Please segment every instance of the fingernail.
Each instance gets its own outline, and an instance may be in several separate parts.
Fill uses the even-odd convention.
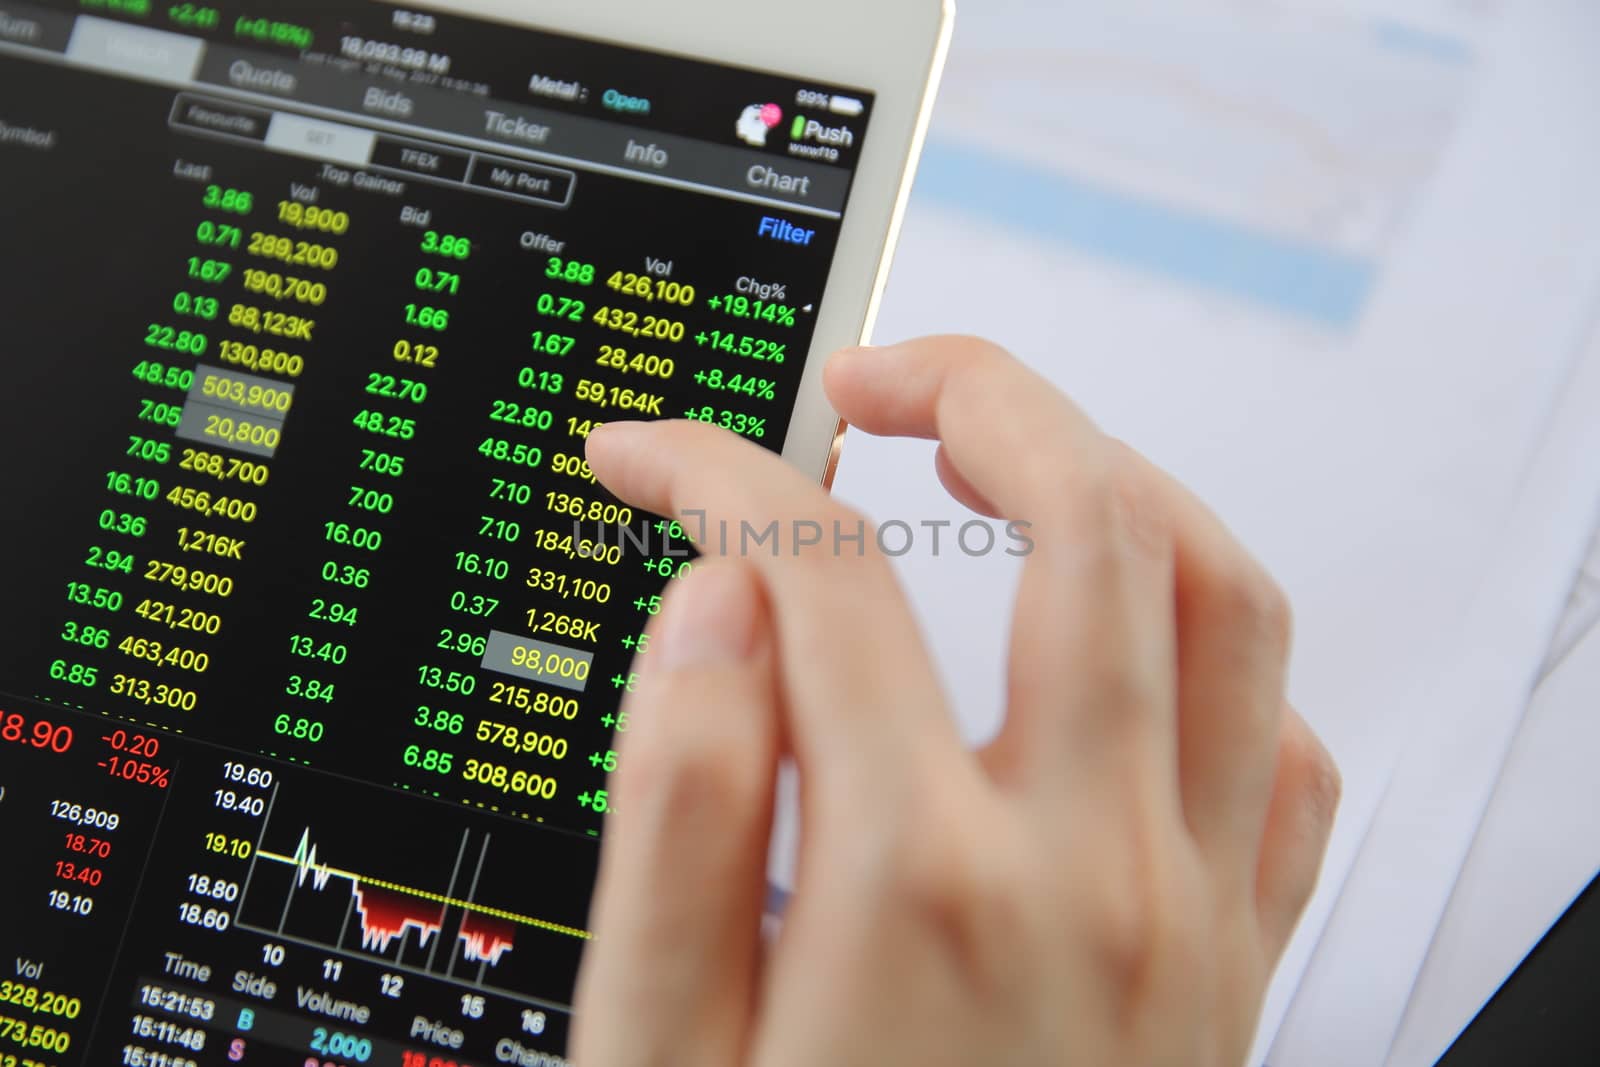
[[[754,647],[760,607],[753,577],[737,565],[708,566],[685,577],[670,597],[660,637],[660,667],[671,670],[731,663],[748,658]]]
[[[584,443],[585,456],[592,460],[599,458],[602,462],[605,455],[629,451],[635,446],[640,435],[647,430],[647,424],[636,421],[610,423],[592,429]]]
[[[590,444],[598,440],[612,441],[621,444],[635,438],[647,430],[649,424],[639,420],[611,422],[592,428],[587,439]]]
[[[872,379],[881,379],[887,376],[895,376],[902,373],[894,356],[900,350],[898,345],[866,346],[842,349],[836,355],[830,366],[853,376],[861,376]]]

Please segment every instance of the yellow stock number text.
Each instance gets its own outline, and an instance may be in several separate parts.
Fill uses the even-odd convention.
[[[348,213],[326,209],[293,201],[280,201],[278,205],[278,222],[302,231],[312,231],[335,235],[344,235],[349,231],[351,219]]]
[[[184,591],[216,596],[225,599],[231,597],[234,591],[235,583],[233,578],[162,561],[152,561],[147,565],[145,579]]]
[[[147,680],[127,675],[118,674],[113,677],[112,695],[121,696],[149,707],[159,707],[192,712],[198,705],[198,696],[194,692],[169,685],[153,683]]]
[[[479,742],[524,755],[531,755],[558,761],[564,760],[568,756],[569,742],[565,739],[536,731],[484,719],[477,724],[476,737]]]
[[[490,702],[508,707],[526,714],[541,715],[570,722],[576,720],[580,712],[580,702],[574,698],[558,696],[543,692],[535,693],[532,689],[507,683],[495,682],[491,689]]]
[[[332,270],[338,265],[339,255],[336,249],[263,232],[255,232],[251,236],[247,249],[248,254],[277,261],[293,266],[301,266],[324,270]]]
[[[483,761],[469,759],[463,772],[464,780],[497,789],[504,793],[524,796],[535,799],[550,800],[557,795],[557,783],[554,778],[523,771],[514,771],[504,766]]]

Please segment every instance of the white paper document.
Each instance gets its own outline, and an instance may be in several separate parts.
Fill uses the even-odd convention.
[[[1491,801],[1429,951],[1389,1057],[1387,1067],[1431,1067],[1600,870],[1600,776],[1594,771],[1600,736],[1600,543],[1598,539],[1570,604],[1541,683],[1519,729]]]
[[[1291,696],[1328,742],[1346,775],[1347,797],[1320,894],[1275,986],[1262,1034],[1274,1033],[1403,748],[1431,709],[1470,697],[1506,666],[1465,643],[1464,623],[1511,536],[1513,512],[1578,356],[1581,320],[1600,284],[1600,129],[1588,105],[1600,95],[1590,51],[1596,11],[1579,0],[1496,14],[1496,5],[1418,4],[1401,19],[1391,5],[1311,2],[1067,3],[974,0],[962,8],[951,66],[876,337],[880,343],[943,330],[984,334],[1006,345],[1078,400],[1094,418],[1198,490],[1281,580],[1297,606],[1299,633]],[[899,562],[943,677],[974,743],[997,729],[1016,560],[919,546]],[[836,491],[882,520],[965,520],[935,482],[930,445],[848,438]],[[1568,581],[1572,562],[1549,561],[1547,580]],[[1342,1027],[1359,1027],[1335,1002],[1326,1008]]]
[[[1514,508],[1503,558],[1488,573],[1462,633],[1461,660],[1478,664],[1471,692],[1440,685],[1450,700],[1426,702],[1304,979],[1272,1055],[1274,1065],[1384,1063],[1486,808],[1491,826],[1501,826],[1507,813],[1488,806],[1558,628],[1557,623],[1600,516],[1600,336],[1598,331],[1552,420],[1551,430]],[[1568,882],[1572,865],[1600,861],[1600,838],[1583,836],[1585,817],[1566,815],[1557,802],[1547,814],[1548,822],[1574,831],[1559,851],[1518,852],[1519,863],[1498,880],[1501,943],[1486,939],[1475,966],[1467,966],[1477,939],[1447,946],[1459,978],[1505,964],[1507,933],[1523,933],[1549,906],[1550,882]],[[1532,743],[1566,726],[1580,744],[1592,716],[1573,721],[1570,707],[1536,712],[1544,724]],[[1469,1021],[1480,1001],[1453,1021],[1457,1031]],[[1430,1058],[1405,1061],[1427,1067],[1446,1049],[1441,1044]],[[1524,824],[1544,846],[1550,844],[1542,828],[1531,828]],[[1592,612],[1580,601],[1573,623]],[[1541,929],[1519,951],[1532,948]],[[1542,773],[1523,761],[1524,773]]]

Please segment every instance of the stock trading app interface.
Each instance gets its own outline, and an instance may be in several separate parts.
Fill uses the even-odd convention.
[[[0,307],[7,371],[0,449],[0,987],[0,1065],[159,1067],[240,1063],[414,1067],[564,1064],[573,990],[629,693],[649,657],[645,628],[690,559],[685,530],[626,508],[599,486],[584,459],[585,436],[609,419],[686,418],[714,423],[776,450],[784,441],[870,108],[868,93],[370,3],[241,10],[128,1],[0,3]]]

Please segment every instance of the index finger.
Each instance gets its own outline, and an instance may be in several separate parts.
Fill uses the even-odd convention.
[[[1275,585],[1218,519],[1180,485],[1120,444],[1105,437],[1053,385],[994,346],[971,338],[932,338],[885,350],[842,352],[827,369],[829,395],[845,418],[869,433],[938,438],[956,470],[1003,513],[1013,518],[1070,513],[1075,501],[1088,503],[1089,528],[1068,522],[1068,538],[1044,536],[1030,568],[1056,553],[1068,553],[1106,519],[1104,503],[1130,497],[1135,505],[1111,511],[1145,511],[1167,526],[1173,566],[1165,596],[1165,625],[1182,635],[1176,650],[1178,675],[1177,761],[1184,811],[1194,838],[1236,872],[1253,871],[1271,790],[1288,651],[1288,609]],[[1026,654],[1013,662],[1013,670],[1050,676],[1057,666],[1047,658],[1030,668]],[[1064,611],[1060,603],[1046,602],[1038,618]],[[1024,580],[1024,594],[1044,583]],[[1036,688],[1014,680],[1014,692]]]
[[[1168,511],[1128,471],[1124,457],[1086,416],[1062,394],[995,345],[972,337],[935,337],[885,349],[842,353],[827,368],[828,391],[846,419],[870,433],[937,438],[946,462],[967,490],[1007,518],[1031,523],[1032,551],[1024,566],[1013,618],[1007,723],[991,753],[997,771],[1039,791],[1092,790],[1102,783],[1117,791],[1135,790],[1175,809],[1177,788],[1173,546]],[[1125,810],[1146,810],[1150,805],[1126,804]]]
[[[600,480],[623,500],[640,508],[679,519],[704,554],[746,556],[762,576],[774,615],[781,682],[787,696],[791,747],[807,775],[848,775],[854,783],[876,782],[933,754],[963,752],[905,598],[866,521],[778,457],[727,432],[694,422],[612,423],[590,434],[587,458]]]

